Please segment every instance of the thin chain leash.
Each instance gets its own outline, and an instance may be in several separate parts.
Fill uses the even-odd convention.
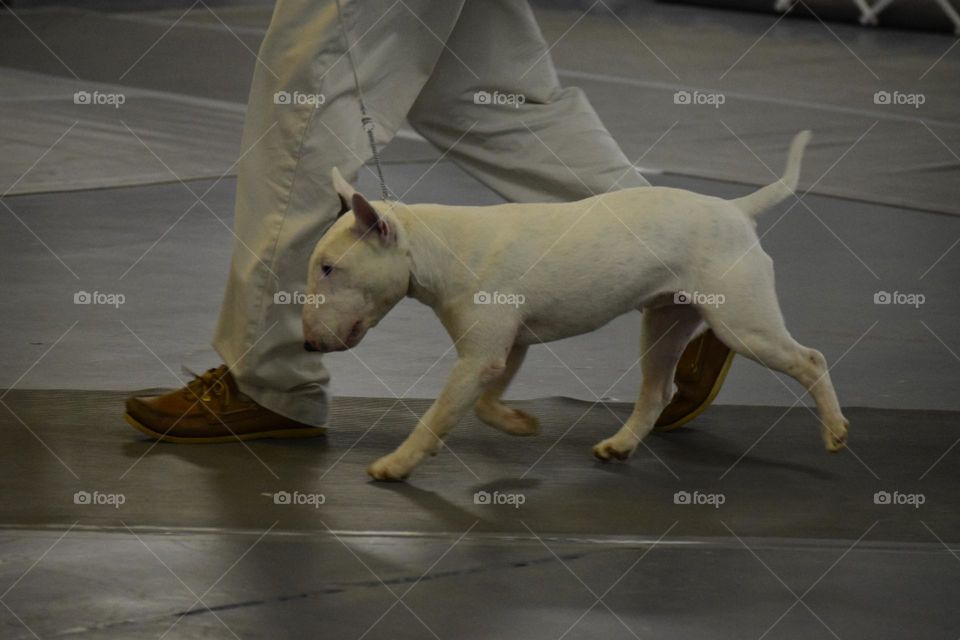
[[[382,171],[380,157],[374,137],[375,121],[368,115],[357,71],[357,67],[349,40],[348,33],[344,19],[341,0],[336,0],[338,19],[343,37],[344,44],[354,80],[361,116],[361,124],[367,135],[381,190],[382,200],[387,201],[391,199]]]

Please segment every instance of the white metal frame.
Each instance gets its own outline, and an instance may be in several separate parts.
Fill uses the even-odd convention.
[[[872,5],[866,0],[851,0],[861,12],[860,23],[869,26],[878,26],[880,13],[896,0],[877,0]],[[951,4],[951,0],[933,0],[940,8],[953,25],[954,34],[960,35],[960,14],[955,7]],[[791,8],[799,0],[775,0],[774,5],[775,11],[784,12]]]

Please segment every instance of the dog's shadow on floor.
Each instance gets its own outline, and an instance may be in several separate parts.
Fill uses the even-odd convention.
[[[468,488],[462,504],[451,500],[436,492],[421,488],[408,482],[384,482],[370,481],[369,485],[377,490],[388,491],[412,503],[414,508],[430,514],[452,530],[461,530],[468,527],[479,529],[502,529],[501,519],[496,517],[488,518],[477,509],[468,509],[465,505],[483,506],[487,504],[480,496],[484,493],[489,495],[495,492],[508,493],[520,493],[533,490],[538,484],[540,480],[505,478],[485,483]],[[494,510],[491,515],[498,515]]]
[[[472,487],[474,493],[483,492],[491,493],[497,491],[503,493],[507,493],[512,492],[517,493],[534,490],[541,484],[541,480],[534,478],[521,478],[505,477],[483,483]]]
[[[647,442],[667,464],[681,468],[714,469],[719,476],[735,465],[747,467],[786,470],[821,479],[829,479],[834,475],[816,466],[794,462],[786,458],[771,458],[758,456],[747,449],[748,445],[741,449],[732,441],[709,431],[690,428],[685,428],[673,432],[663,433],[654,433]],[[635,456],[643,453],[643,445],[639,446]],[[810,446],[816,446],[820,443],[814,440]],[[655,444],[651,442],[656,437]]]

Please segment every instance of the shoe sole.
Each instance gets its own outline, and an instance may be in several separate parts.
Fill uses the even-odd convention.
[[[728,354],[722,367],[712,386],[710,391],[705,400],[692,411],[675,422],[665,425],[655,427],[654,430],[662,432],[667,432],[675,430],[681,427],[695,419],[709,407],[718,394],[728,373],[734,359],[735,353],[731,350]]]
[[[129,413],[125,413],[124,417],[129,424],[142,433],[158,441],[182,444],[213,444],[262,439],[287,439],[323,437],[326,433],[326,427],[307,427],[255,432],[236,435],[220,436],[189,437],[175,436],[157,432],[150,429],[132,417]]]

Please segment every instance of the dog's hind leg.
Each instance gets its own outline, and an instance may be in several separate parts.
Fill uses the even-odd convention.
[[[539,429],[539,424],[536,418],[522,411],[508,407],[501,400],[502,396],[522,363],[527,351],[527,345],[514,345],[511,349],[506,360],[506,365],[503,374],[488,383],[484,392],[474,407],[476,415],[485,423],[508,434],[524,436],[535,435]]]
[[[800,383],[812,396],[818,409],[822,438],[827,451],[836,452],[846,445],[849,422],[843,415],[830,378],[825,358],[819,351],[805,347],[796,342],[785,326],[775,293],[772,263],[768,258],[759,261],[749,256],[723,278],[725,297],[722,303],[702,308],[704,318],[718,337],[733,350],[771,369],[788,374]]]
[[[601,460],[626,459],[646,435],[650,432],[663,409],[670,401],[674,391],[673,380],[676,367],[684,348],[703,326],[701,316],[695,307],[688,305],[672,305],[663,307],[645,310],[642,316],[641,349],[640,359],[642,378],[638,400],[631,415],[615,435],[600,442],[593,447],[593,454]]]

